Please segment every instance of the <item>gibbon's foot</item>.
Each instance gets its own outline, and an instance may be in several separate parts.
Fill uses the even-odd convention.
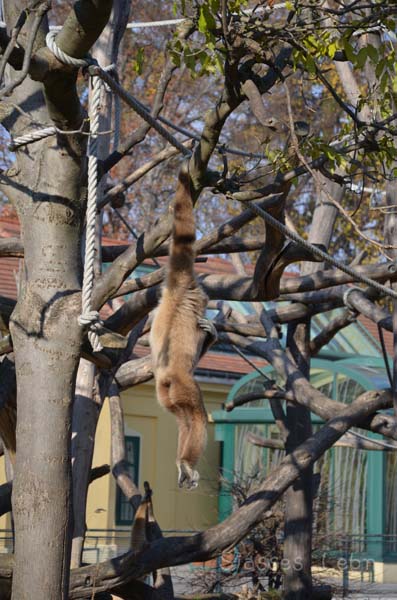
[[[178,485],[180,488],[193,489],[198,486],[199,477],[199,473],[191,468],[189,464],[185,461],[182,461],[178,464],[177,462],[178,476]]]
[[[210,336],[213,344],[216,340],[217,340],[218,336],[216,328],[213,323],[209,320],[205,318],[199,318],[197,322],[198,322],[198,326]]]

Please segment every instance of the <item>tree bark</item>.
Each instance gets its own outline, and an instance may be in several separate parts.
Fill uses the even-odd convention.
[[[86,526],[86,506],[88,486],[93,453],[96,428],[100,412],[101,404],[95,401],[94,387],[95,365],[81,358],[76,381],[76,392],[73,410],[72,461],[73,491],[73,535],[71,559],[71,568],[79,567],[81,563]]]
[[[288,565],[283,578],[283,595],[286,600],[306,600],[312,597],[312,582],[311,567],[313,512],[313,467],[305,470],[285,494],[285,532],[284,555]],[[337,195],[339,201],[343,194],[343,188],[321,177],[322,186],[314,213],[308,240],[313,244],[322,244],[328,249],[338,211],[327,196]],[[287,346],[297,367],[305,378],[310,379],[310,317],[297,324],[288,325]],[[287,401],[286,424],[289,434],[286,441],[287,454],[291,452],[312,434],[311,413],[306,407]],[[302,264],[302,274],[307,275],[322,269],[323,265],[311,262]]]
[[[397,301],[393,299],[392,302],[392,319],[391,317],[393,336],[393,359],[392,380],[391,384],[393,393],[393,405],[395,417],[397,415]],[[394,207],[385,214],[385,243],[393,245],[397,245],[397,218]],[[395,207],[397,202],[397,191],[395,183],[388,181],[386,185],[386,202],[387,206]],[[397,255],[397,250],[390,250],[389,253],[395,262]],[[396,283],[392,283],[393,290],[397,290],[397,286]],[[394,166],[396,166],[396,162],[394,162]]]
[[[284,557],[287,567],[283,572],[283,599],[288,600],[309,600],[312,596],[311,555],[312,544],[313,496],[313,471],[312,466],[302,472],[285,494],[285,500]],[[292,452],[312,434],[311,413],[306,407],[287,401],[286,416],[286,426],[288,430],[288,436],[286,440],[286,449],[288,455]],[[297,366],[304,376],[309,379],[310,375],[310,319],[298,324],[292,324],[288,326],[287,346]]]
[[[24,279],[10,326],[14,346],[18,396],[17,453],[13,491],[13,507],[15,522],[15,569],[12,596],[15,600],[38,598],[62,600],[68,596],[71,537],[70,527],[71,497],[70,442],[71,430],[71,413],[82,334],[77,318],[81,310],[81,267],[80,244],[85,203],[81,191],[84,160],[85,140],[80,136],[60,136],[49,138],[17,152],[16,168],[9,174],[8,183],[21,225],[25,257]],[[76,71],[58,64],[51,76],[45,79],[44,86],[27,78],[13,93],[12,102],[23,107],[37,123],[48,124],[51,118],[64,129],[75,129],[80,126],[82,114],[75,87]],[[77,57],[85,54],[98,36],[109,16],[111,2],[80,0],[77,12],[71,11],[63,32],[58,36],[57,43],[66,52]],[[25,132],[31,124],[16,110],[2,122],[14,136]],[[13,23],[27,4],[21,0],[14,2],[6,0],[4,4],[6,23]],[[47,24],[45,18],[37,36],[34,50],[44,47]],[[29,15],[26,29],[28,33],[33,15]],[[27,37],[22,35],[18,41],[23,47]]]

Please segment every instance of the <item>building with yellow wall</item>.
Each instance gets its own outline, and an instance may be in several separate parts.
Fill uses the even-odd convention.
[[[193,491],[180,490],[177,485],[177,473],[175,462],[177,439],[177,430],[175,418],[159,406],[156,400],[153,381],[133,388],[122,394],[126,440],[135,439],[139,449],[138,463],[135,467],[137,483],[142,490],[144,480],[148,480],[154,491],[154,500],[156,516],[162,528],[169,530],[194,530],[206,527],[217,522],[217,501],[219,482],[220,444],[214,440],[214,425],[210,423],[208,427],[208,441],[206,451],[199,464],[200,478],[199,487]],[[123,514],[117,514],[116,485],[112,476],[108,475],[90,484],[87,512],[87,524],[89,529],[112,529],[123,525]],[[109,406],[105,402],[97,429],[93,467],[110,462],[111,443]],[[218,410],[225,400],[229,387],[221,384],[216,385],[205,383],[201,385],[208,412]]]
[[[130,463],[131,474],[142,491],[144,481],[148,481],[154,492],[153,500],[156,517],[162,530],[183,532],[201,530],[218,522],[218,499],[220,483],[221,445],[215,438],[215,425],[209,421],[207,447],[198,465],[200,476],[199,486],[194,490],[183,490],[178,487],[175,461],[177,444],[177,428],[174,416],[161,408],[156,401],[154,383],[150,381],[124,392],[121,397],[123,406],[127,459]],[[114,477],[110,474],[95,481],[90,485],[87,504],[87,520],[88,534],[86,547],[95,546],[101,550],[94,553],[89,548],[86,553],[86,559],[102,557],[118,553],[128,548],[128,535],[133,514],[130,506],[117,487]],[[93,462],[93,467],[111,463],[111,441],[109,404],[104,402],[97,429]],[[208,413],[221,409],[230,390],[231,384],[198,377]]]

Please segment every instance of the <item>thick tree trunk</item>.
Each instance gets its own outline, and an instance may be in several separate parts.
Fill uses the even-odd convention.
[[[70,444],[71,410],[74,392],[74,379],[78,361],[81,331],[76,319],[80,310],[80,300],[78,275],[79,221],[75,209],[75,225],[71,224],[68,213],[76,198],[67,198],[65,190],[62,203],[46,202],[41,205],[40,218],[34,200],[28,197],[20,217],[24,231],[25,255],[27,279],[12,319],[11,329],[15,348],[18,396],[17,454],[13,494],[13,506],[16,532],[15,539],[16,562],[12,597],[16,600],[36,598],[61,599],[67,597],[70,551],[69,513],[71,488],[70,465]],[[70,181],[79,178],[70,164]],[[40,240],[48,240],[44,253],[40,251]],[[43,149],[43,162],[50,166],[46,159],[49,150]]]
[[[312,597],[311,555],[312,551],[313,494],[313,468],[305,470],[285,494],[285,532],[284,555],[288,565],[283,578],[285,600],[306,600]],[[309,242],[329,246],[337,214],[337,210],[328,197],[336,197],[339,202],[343,195],[343,188],[333,182],[328,181],[320,175],[323,186],[314,213],[309,238]],[[288,328],[287,346],[298,368],[306,378],[310,380],[310,317],[299,324],[291,324]],[[286,450],[289,454],[312,434],[311,413],[307,408],[287,401],[286,422],[289,433],[286,443]],[[323,268],[323,264],[313,263],[303,263],[302,274],[306,275]]]
[[[70,445],[71,410],[74,392],[74,382],[81,342],[81,329],[76,319],[81,309],[80,290],[81,261],[80,244],[83,206],[80,189],[83,148],[76,138],[66,137],[58,140],[51,138],[17,152],[16,168],[9,175],[10,196],[14,201],[20,221],[25,252],[24,279],[10,325],[15,355],[18,400],[17,453],[13,491],[13,510],[15,522],[15,571],[12,596],[14,600],[41,598],[48,600],[61,600],[67,597],[70,554],[70,508],[71,504]],[[22,106],[38,123],[49,124],[42,85],[27,79],[14,93],[11,101]],[[3,123],[15,136],[25,132],[30,124],[15,110]],[[14,23],[25,2],[5,2],[5,15],[8,23]],[[45,22],[37,37],[37,47],[45,46]],[[19,41],[23,45],[26,38],[22,35]]]
[[[313,512],[312,507],[312,466],[301,472],[299,477],[285,493],[285,529],[284,556],[286,567],[283,573],[283,597],[287,600],[309,600],[312,596],[311,559],[312,527]],[[287,455],[312,435],[311,414],[307,408],[287,401],[286,422],[288,433],[286,444]],[[305,376],[309,379],[310,365],[310,353],[309,349],[310,335],[310,322],[307,321],[296,325],[292,324],[288,327],[287,345],[298,367]]]
[[[392,299],[392,308],[393,346],[393,358],[392,383],[394,412],[397,416],[397,301]],[[396,246],[397,244],[397,216],[392,208],[385,216],[385,243]],[[397,202],[397,190],[395,182],[388,182],[386,186],[386,204],[391,207],[395,207]],[[397,250],[389,250],[388,255],[396,261],[397,256]],[[391,283],[393,289],[397,290],[397,287],[396,283]]]

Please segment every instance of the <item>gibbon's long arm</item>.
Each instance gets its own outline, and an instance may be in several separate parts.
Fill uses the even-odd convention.
[[[205,311],[208,299],[197,280],[194,271],[194,258],[195,227],[190,179],[186,163],[180,170],[173,208],[173,225],[167,272],[160,302],[154,317],[150,337],[156,383],[157,398],[160,404],[175,415],[178,427],[178,444],[177,451],[178,485],[189,489],[197,486],[199,475],[194,468],[206,445],[206,433],[207,417],[200,389],[193,376],[193,372],[199,358],[203,344],[202,328],[209,330],[203,326]]]

